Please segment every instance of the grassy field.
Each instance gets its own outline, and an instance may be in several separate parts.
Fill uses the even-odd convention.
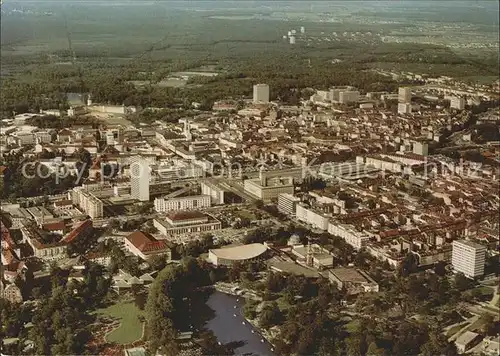
[[[360,321],[358,320],[353,320],[345,325],[346,329],[349,333],[352,333],[358,331],[360,327]]]
[[[142,337],[143,323],[139,320],[139,316],[143,314],[133,302],[121,301],[113,305],[103,309],[99,309],[96,313],[109,317],[118,319],[120,322],[120,326],[106,335],[106,341],[122,344],[128,344],[140,339]]]

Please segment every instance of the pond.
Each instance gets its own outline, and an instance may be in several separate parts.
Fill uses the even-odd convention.
[[[273,356],[274,354],[271,350],[272,346],[261,336],[258,330],[253,327],[247,322],[243,316],[244,299],[222,293],[215,291],[207,301],[207,305],[215,311],[215,316],[207,322],[206,327],[213,331],[219,342],[226,344],[232,342],[242,342],[245,344],[234,351],[238,355],[258,355]]]

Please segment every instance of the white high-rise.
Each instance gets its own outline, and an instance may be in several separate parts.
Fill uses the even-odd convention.
[[[411,92],[411,88],[405,87],[400,87],[398,93],[398,102],[401,103],[411,103],[411,96],[412,96]]]
[[[148,162],[140,157],[138,157],[132,161],[130,165],[131,194],[134,199],[138,199],[140,201],[149,201],[149,193],[150,177],[149,166]]]
[[[484,274],[486,247],[480,244],[471,241],[463,240],[453,241],[452,262],[453,267],[456,272],[462,272],[467,278],[475,278]]]
[[[450,101],[450,108],[454,109],[463,110],[465,109],[465,105],[466,103],[464,98],[460,97],[452,97]]]
[[[253,86],[253,102],[256,103],[268,103],[269,101],[269,85],[265,84],[257,84]]]

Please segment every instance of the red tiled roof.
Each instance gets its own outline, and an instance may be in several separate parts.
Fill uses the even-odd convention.
[[[70,232],[63,238],[62,242],[67,243],[71,242],[72,241],[88,228],[91,228],[93,224],[92,225],[92,220],[89,219],[82,222],[75,228]]]
[[[14,246],[14,242],[11,237],[9,229],[1,222],[0,221],[0,225],[2,248],[9,249],[13,247]]]
[[[156,240],[152,235],[139,231],[136,231],[126,237],[137,249],[143,253],[150,253],[159,252],[165,250],[169,248],[167,241],[161,240]]]
[[[64,221],[57,221],[59,222],[47,223],[42,225],[42,229],[46,231],[53,231],[64,230],[65,226]]]
[[[11,250],[7,249],[6,250],[2,250],[2,254],[5,261],[5,265],[10,265],[14,260],[15,262],[15,258]]]

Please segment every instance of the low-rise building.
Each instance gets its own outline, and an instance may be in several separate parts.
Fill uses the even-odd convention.
[[[455,344],[457,348],[458,353],[464,353],[469,350],[474,346],[480,341],[481,337],[480,335],[474,332],[470,331],[465,331],[455,340]]]
[[[197,196],[192,196],[172,198],[156,198],[154,201],[154,206],[156,211],[159,212],[176,211],[183,210],[194,210],[202,208],[206,208],[211,206],[211,197],[208,195],[195,195]]]
[[[154,256],[161,255],[165,255],[166,260],[171,260],[171,248],[166,240],[158,240],[149,234],[140,231],[136,231],[129,235],[125,239],[125,245],[128,251],[134,255],[139,257],[145,260],[149,259]]]
[[[316,244],[312,244],[310,245],[293,245],[291,250],[292,254],[296,256],[299,263],[311,267],[321,270],[332,268],[334,263],[333,255],[327,250]]]
[[[351,295],[358,294],[362,292],[379,292],[379,285],[366,273],[356,268],[343,268],[336,268],[328,271],[328,277],[331,282],[335,282],[338,289],[345,289],[347,293]]]
[[[3,286],[1,280],[0,281],[0,285],[2,285],[1,292],[1,297],[7,300],[11,303],[16,304],[20,303],[24,300],[23,299],[21,292],[18,286],[17,287],[14,283],[10,283],[5,286]]]
[[[366,245],[370,238],[367,234],[361,231],[356,230],[354,226],[346,224],[342,224],[334,221],[330,221],[328,225],[328,231],[331,235],[338,236],[342,238],[349,244],[357,250],[361,249]]]
[[[208,261],[217,266],[231,266],[237,262],[244,262],[253,261],[259,259],[264,258],[266,253],[268,249],[265,245],[258,243],[254,243],[252,244],[220,248],[221,249],[213,249],[209,250]]]
[[[195,211],[187,211],[183,212],[180,212],[168,214],[165,219],[157,218],[153,220],[154,226],[163,234],[167,236],[188,233],[199,233],[213,231],[221,229],[221,222],[210,215]]]
[[[306,223],[312,225],[312,227],[325,231],[328,230],[329,216],[319,211],[314,210],[312,207],[309,207],[304,204],[296,204],[296,217],[298,220]]]
[[[58,239],[57,236],[52,236],[51,242],[46,242],[45,237],[47,233],[35,225],[28,223],[21,227],[21,232],[23,236],[23,240],[27,242],[33,249],[35,257],[46,260],[52,260],[66,257],[66,253],[67,245],[76,239],[85,239],[93,233],[93,225],[92,220],[88,219],[76,224],[70,232]]]

